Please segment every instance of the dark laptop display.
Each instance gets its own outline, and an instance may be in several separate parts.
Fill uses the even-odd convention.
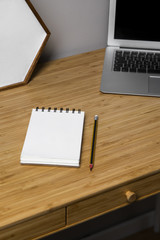
[[[127,0],[117,0],[116,10],[115,27],[115,39],[137,40],[150,41],[160,41],[159,21],[159,10],[158,1],[138,0],[131,1]]]

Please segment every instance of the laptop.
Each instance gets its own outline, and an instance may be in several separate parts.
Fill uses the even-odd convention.
[[[160,31],[159,10],[158,1],[140,0],[110,0],[109,13],[108,40],[105,55],[100,91],[104,93],[127,94],[132,95],[155,96],[160,97]]]

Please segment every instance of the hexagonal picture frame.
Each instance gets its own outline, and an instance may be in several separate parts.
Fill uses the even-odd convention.
[[[38,60],[47,41],[50,35],[50,33],[48,29],[38,14],[29,0],[0,0],[0,90],[2,90],[13,87],[26,84],[29,80]]]

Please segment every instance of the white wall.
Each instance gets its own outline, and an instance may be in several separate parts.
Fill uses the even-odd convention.
[[[51,32],[51,36],[42,54],[41,61],[48,61],[54,59],[60,58],[94,50],[106,47],[107,32],[108,12],[108,4],[109,0],[30,0]]]

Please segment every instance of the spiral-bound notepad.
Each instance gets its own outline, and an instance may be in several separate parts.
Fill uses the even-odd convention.
[[[47,109],[39,109],[37,108],[32,110],[32,112],[24,144],[21,155],[20,163],[25,164],[37,164],[54,165],[73,166],[78,167],[80,164],[80,160],[83,130],[85,112],[78,110],[77,112],[75,109],[71,110],[67,109],[63,110],[63,109],[58,110],[55,108],[52,110],[51,108]]]

